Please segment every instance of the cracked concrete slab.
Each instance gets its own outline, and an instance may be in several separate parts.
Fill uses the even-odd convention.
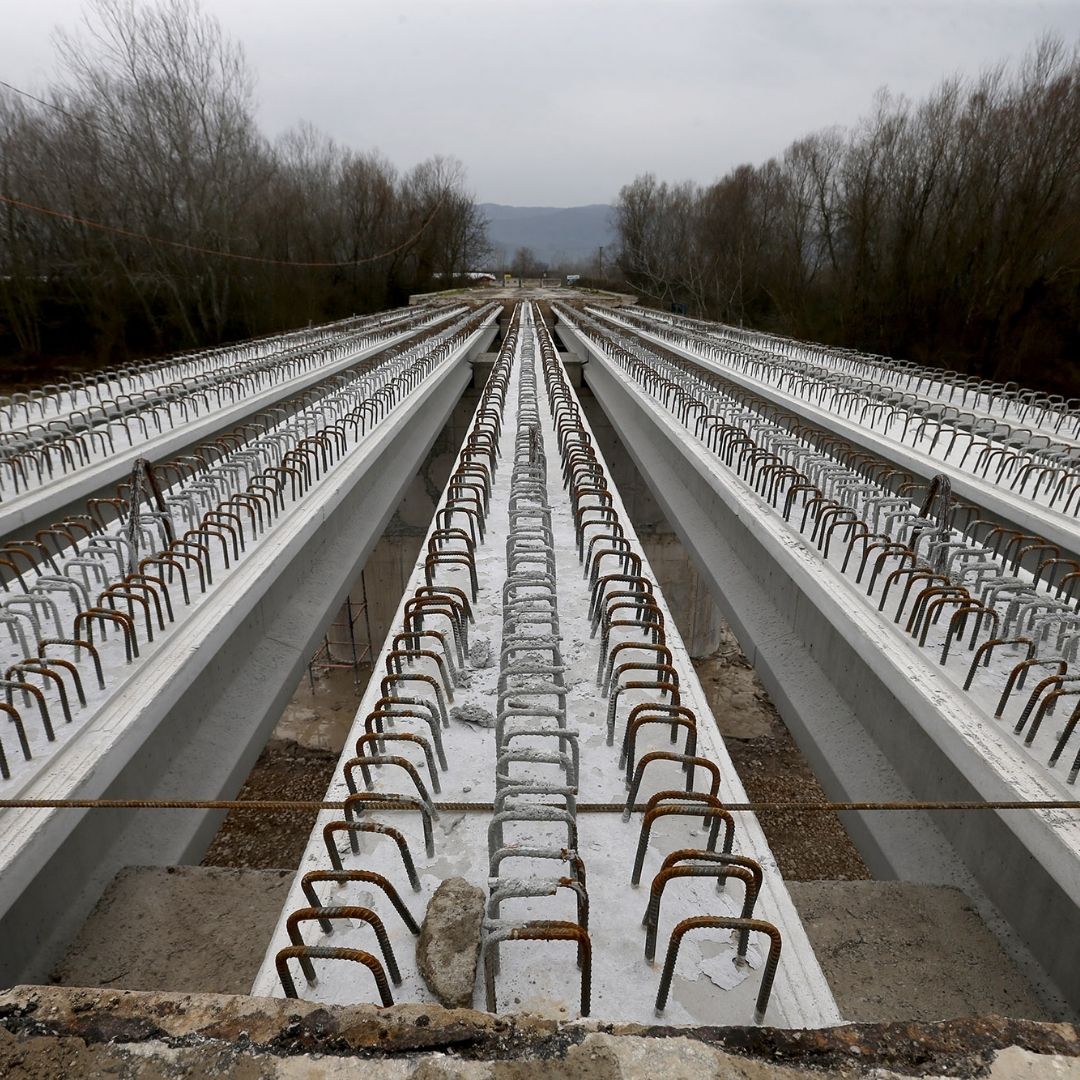
[[[990,1077],[994,1080],[1075,1080],[1080,1077],[1080,1034],[1072,1024],[1048,1024],[989,1017],[938,1023],[854,1024],[816,1031],[749,1027],[655,1027],[546,1020],[522,1014],[494,1015],[471,1010],[409,1005],[381,1009],[366,1005],[335,1007],[301,1001],[206,994],[148,993],[24,985],[0,994],[0,1076],[29,1080],[60,1076],[112,1074],[130,1078],[239,1077],[249,1080],[364,1076],[374,1080],[622,1080],[650,1077],[737,1080],[892,1080],[902,1077]]]

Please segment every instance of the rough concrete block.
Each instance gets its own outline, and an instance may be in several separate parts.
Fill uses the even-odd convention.
[[[484,906],[484,891],[459,877],[446,879],[435,891],[428,906],[417,947],[417,959],[420,972],[426,983],[442,1005],[450,1008],[471,1007],[481,940],[481,930]]]
[[[838,882],[786,882],[827,980],[846,1019],[853,1021],[940,1020],[966,1016],[1001,1015],[1034,1020],[1053,1019],[1024,975],[1013,965],[962,891],[948,887],[881,881]]]

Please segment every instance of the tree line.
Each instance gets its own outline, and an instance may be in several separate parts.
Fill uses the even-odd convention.
[[[131,0],[91,0],[81,31],[58,34],[60,77],[40,99],[0,87],[0,306],[0,355],[30,364],[42,356],[90,356],[100,362],[212,343],[404,303],[410,292],[444,286],[487,252],[485,223],[467,189],[463,167],[455,160],[435,156],[403,172],[379,155],[344,148],[305,123],[272,143],[260,131],[254,117],[253,79],[240,48],[194,0],[162,0],[148,7]]]
[[[871,113],[850,130],[833,127],[802,138],[762,165],[742,164],[711,185],[661,182],[648,173],[622,188],[615,206],[623,273],[651,303],[696,315],[1041,387],[1071,396],[1080,394],[1080,54],[1052,36],[1038,42],[1014,71],[1000,65],[973,79],[949,78],[918,103],[879,90]]]

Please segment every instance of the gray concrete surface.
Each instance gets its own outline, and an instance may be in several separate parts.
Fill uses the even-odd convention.
[[[294,742],[303,748],[340,753],[352,724],[357,707],[371,670],[368,664],[354,671],[350,667],[318,672],[311,677],[306,672],[302,677],[271,736],[271,740]]]
[[[63,985],[119,989],[244,994],[248,993],[294,876],[290,870],[242,870],[191,866],[169,867],[138,866],[121,869],[96,905],[58,967],[53,979]]]
[[[899,1020],[929,1021],[968,1016],[1000,1015],[1033,1020],[1052,1019],[1025,976],[1015,968],[963,892],[955,888],[880,881],[786,882],[843,1016],[848,1020],[871,1022]]]

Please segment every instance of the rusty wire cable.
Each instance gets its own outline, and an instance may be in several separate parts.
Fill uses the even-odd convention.
[[[1080,810],[1080,800],[1059,800],[997,801],[824,802],[756,802],[724,803],[724,809],[733,812],[809,812],[1031,810]],[[161,800],[59,799],[16,799],[0,799],[0,809],[104,809],[249,810],[305,812],[344,809],[344,801],[296,800]],[[491,813],[493,803],[440,801],[433,804],[437,811]],[[578,803],[576,808],[579,813],[625,813],[625,803]],[[398,803],[372,801],[366,804],[368,809],[391,810],[409,809]],[[645,803],[634,803],[632,812],[645,812]]]

